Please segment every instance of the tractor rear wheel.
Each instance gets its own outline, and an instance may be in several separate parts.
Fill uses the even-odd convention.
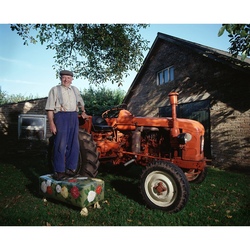
[[[189,184],[182,170],[178,167],[170,162],[157,161],[151,163],[143,172],[141,176],[140,187],[141,192],[142,196],[146,203],[150,208],[163,210],[172,213],[177,212],[184,208],[188,200],[189,194]]]
[[[82,159],[78,162],[80,163],[79,174],[83,176],[94,177],[98,174],[98,169],[100,165],[99,158],[99,153],[97,150],[96,144],[93,140],[92,135],[83,130],[79,129],[79,133],[80,153],[79,158]]]

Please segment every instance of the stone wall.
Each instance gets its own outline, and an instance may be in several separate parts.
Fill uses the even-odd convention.
[[[214,162],[216,165],[233,169],[242,168],[248,168],[248,171],[250,171],[250,110],[243,112],[241,112],[230,107],[226,104],[222,102],[218,102],[211,107],[211,149]]]

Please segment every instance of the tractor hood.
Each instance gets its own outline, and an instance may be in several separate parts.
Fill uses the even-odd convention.
[[[136,117],[129,112],[128,110],[121,110],[119,115],[116,119],[116,125],[118,129],[123,130],[131,129],[134,130],[138,127],[159,127],[172,129],[171,128],[181,129],[188,132],[189,131],[197,132],[201,134],[204,134],[204,128],[202,124],[197,121],[181,118],[175,118],[175,119],[174,123],[172,117]]]

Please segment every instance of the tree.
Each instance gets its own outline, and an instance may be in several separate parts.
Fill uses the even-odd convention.
[[[141,24],[54,24],[12,24],[11,29],[24,39],[24,46],[30,43],[35,44],[39,42],[46,45],[46,49],[50,49],[55,50],[55,65],[52,67],[57,70],[62,69],[71,69],[74,73],[75,78],[84,78],[88,79],[89,83],[97,85],[110,81],[118,84],[118,86],[122,85],[123,78],[129,76],[129,71],[138,70],[144,58],[143,51],[147,50],[149,41],[143,39],[139,32],[140,28],[145,28],[149,25]]]
[[[98,116],[102,114],[105,111],[122,103],[122,99],[123,100],[125,95],[125,91],[119,89],[117,90],[111,90],[104,87],[99,87],[97,88],[89,87],[89,89],[84,89],[81,93],[82,96],[85,103],[85,108],[87,112],[88,115],[93,115]]]
[[[3,92],[0,85],[0,105],[5,104],[7,101],[7,96],[6,98],[7,94],[4,90]]]
[[[23,101],[35,99],[39,98],[38,96],[28,95],[30,96],[25,96],[21,94],[13,94],[9,95],[6,91],[2,91],[1,86],[0,87],[0,105],[6,104],[9,103],[15,103]]]
[[[229,41],[231,44],[229,51],[232,55],[233,57],[237,57],[240,53],[241,54],[241,58],[244,62],[247,56],[250,56],[250,24],[223,24],[218,33],[218,36],[220,36],[224,33],[225,29],[229,34],[228,36],[230,37]]]

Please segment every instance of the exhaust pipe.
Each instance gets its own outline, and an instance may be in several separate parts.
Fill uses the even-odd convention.
[[[173,121],[176,120],[177,116],[177,111],[176,111],[178,103],[177,96],[178,98],[178,93],[176,92],[172,92],[168,95],[169,97],[172,110],[172,117]]]
[[[172,121],[173,123],[171,131],[172,131],[172,136],[175,137],[179,134],[179,132],[177,128],[177,112],[178,100],[177,96],[178,98],[178,93],[176,92],[172,92],[168,95],[169,97],[171,106],[172,114]]]

